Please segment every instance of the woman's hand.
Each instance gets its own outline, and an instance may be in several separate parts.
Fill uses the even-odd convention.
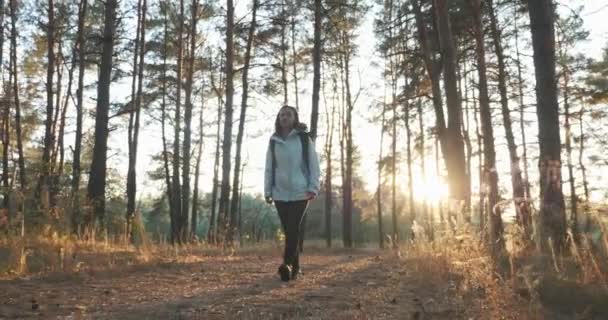
[[[306,200],[311,200],[315,198],[316,196],[317,195],[313,192],[308,191],[306,194],[307,197]]]

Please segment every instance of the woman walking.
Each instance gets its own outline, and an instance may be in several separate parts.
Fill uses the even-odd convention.
[[[306,125],[300,123],[297,110],[290,106],[282,106],[275,120],[275,131],[270,139],[266,157],[265,178],[265,197],[267,203],[275,203],[285,236],[285,246],[283,262],[279,267],[278,272],[282,281],[295,280],[300,272],[298,243],[301,231],[301,224],[309,201],[319,193],[319,179],[320,175],[319,162],[314,145],[306,131]]]

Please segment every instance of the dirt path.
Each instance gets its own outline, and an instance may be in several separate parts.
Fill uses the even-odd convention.
[[[128,270],[47,277],[39,279],[2,281],[0,285],[0,318],[15,319],[33,318],[44,319],[490,319],[482,292],[473,288],[462,291],[458,275],[439,275],[440,281],[435,281],[431,270],[418,270],[416,262],[398,258],[395,254],[372,251],[360,251],[333,253],[319,251],[312,253],[305,253],[302,257],[304,274],[300,279],[287,283],[280,282],[275,270],[279,262],[278,252],[240,254],[230,257],[202,257],[191,263],[172,263],[133,267]]]

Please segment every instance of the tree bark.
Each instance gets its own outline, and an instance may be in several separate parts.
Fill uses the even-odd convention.
[[[92,161],[88,186],[88,199],[92,205],[93,213],[99,222],[99,227],[101,231],[105,230],[105,189],[106,185],[107,151],[108,127],[110,100],[110,88],[112,68],[112,60],[114,48],[115,30],[117,0],[109,0],[105,2],[103,39],[101,63],[99,72],[97,108],[96,108],[94,144]],[[92,217],[88,217],[87,225],[90,226],[93,221]]]
[[[539,233],[541,240],[541,250],[548,253],[553,249],[560,255],[565,249],[566,227],[565,209],[561,181],[561,146],[560,129],[557,94],[554,22],[554,12],[553,1],[549,0],[528,1],[534,56],[538,126],[540,151],[539,165],[540,173],[540,214]]]

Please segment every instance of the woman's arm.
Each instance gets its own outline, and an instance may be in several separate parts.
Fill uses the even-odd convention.
[[[315,146],[313,141],[309,138],[308,158],[309,160],[309,183],[307,191],[312,192],[316,195],[320,194],[319,193],[320,185],[320,170],[319,161]]]
[[[271,197],[272,195],[272,176],[273,172],[272,161],[272,154],[270,146],[270,141],[267,148],[267,150],[265,163],[264,196],[267,197]]]

